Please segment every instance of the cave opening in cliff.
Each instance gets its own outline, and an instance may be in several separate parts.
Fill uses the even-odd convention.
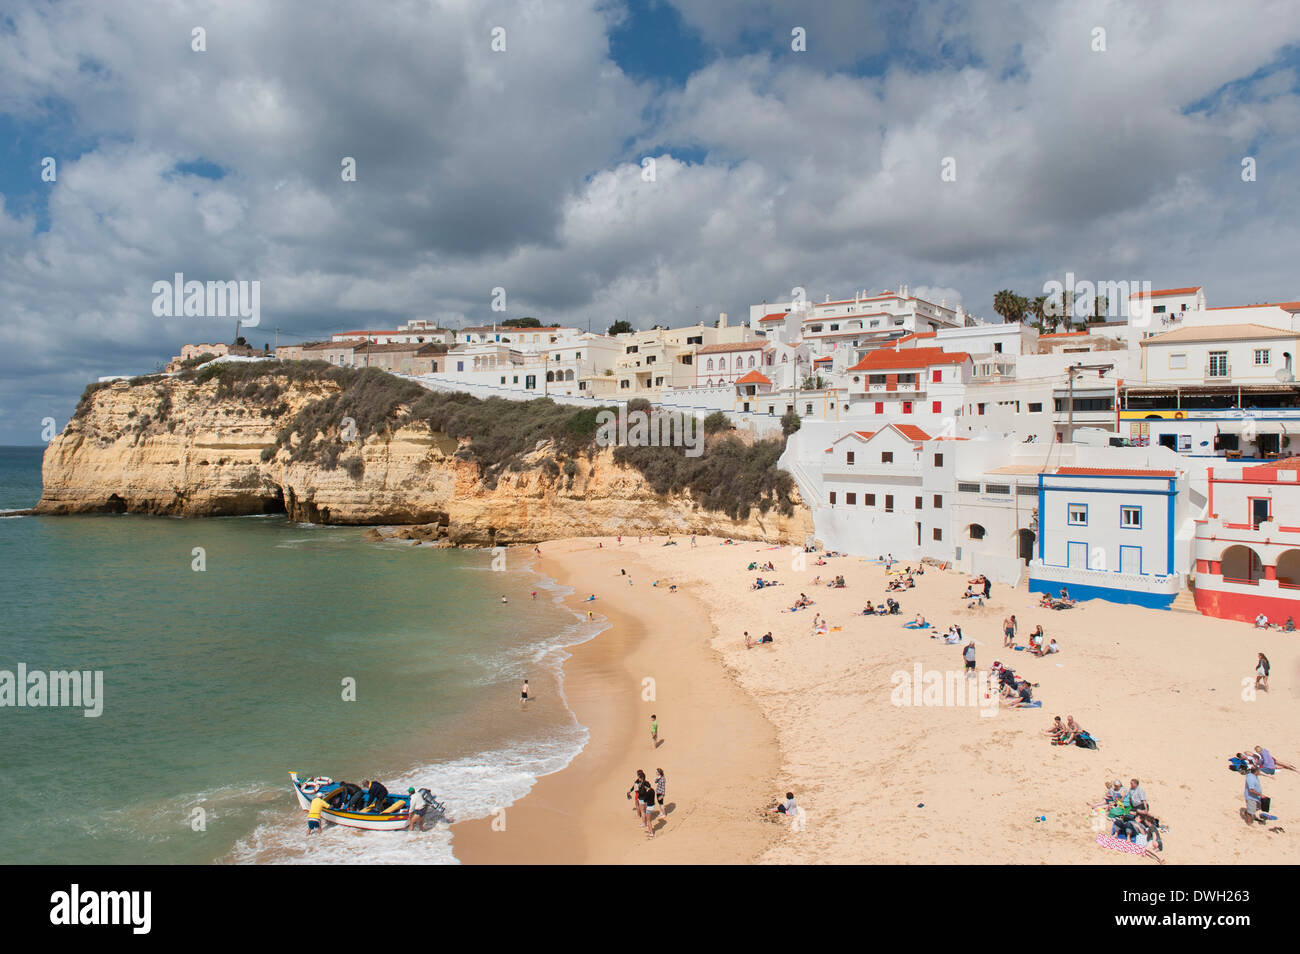
[[[109,513],[118,514],[126,513],[128,509],[126,502],[122,497],[115,493],[106,500],[104,509]]]
[[[262,514],[286,514],[287,510],[284,493],[282,488],[276,488],[274,495],[262,498]]]

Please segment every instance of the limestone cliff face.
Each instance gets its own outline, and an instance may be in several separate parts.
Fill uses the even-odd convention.
[[[287,449],[276,449],[278,432],[304,404],[328,394],[336,385],[281,382],[274,409],[234,396],[218,398],[217,385],[172,378],[139,383],[117,382],[92,394],[88,407],[50,444],[43,459],[43,491],[37,513],[123,512],[196,517],[284,512],[295,521],[335,524],[433,524],[440,536],[457,545],[527,543],[570,536],[663,532],[711,534],[800,544],[813,527],[810,512],[799,503],[789,519],[772,512],[740,521],[697,507],[687,495],[659,496],[635,468],[617,466],[607,448],[579,461],[575,475],[549,475],[540,463],[550,456],[546,445],[534,451],[523,470],[502,475],[492,490],[483,483],[478,463],[456,457],[457,442],[422,425],[404,427],[343,444],[338,467],[291,460]]]

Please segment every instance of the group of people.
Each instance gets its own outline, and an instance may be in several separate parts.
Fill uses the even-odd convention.
[[[346,781],[341,782],[327,794],[314,793],[308,807],[307,835],[318,834],[322,831],[322,810],[327,809],[357,813],[389,814],[405,808],[408,814],[406,830],[423,830],[424,819],[430,808],[442,808],[427,789],[417,790],[413,787],[408,787],[406,799],[391,795],[385,786],[377,780],[365,779],[360,786]]]
[[[649,782],[643,770],[637,770],[636,777],[627,793],[627,798],[633,801],[633,808],[638,817],[638,822],[645,830],[648,838],[654,837],[654,816],[660,812],[666,813],[665,801],[666,797],[666,777],[662,768],[658,768],[653,784]]]
[[[1127,790],[1118,779],[1108,783],[1107,790],[1102,801],[1089,806],[1094,810],[1105,809],[1107,818],[1111,821],[1110,837],[1112,841],[1108,846],[1130,851],[1136,854],[1139,848],[1143,855],[1163,864],[1165,859],[1156,853],[1164,848],[1161,836],[1161,825],[1159,819],[1151,813],[1146,793],[1137,778],[1132,778]]]
[[[872,616],[897,615],[902,605],[892,598],[888,598],[880,604],[873,604],[869,599],[865,605],[861,615],[866,616]]]
[[[915,582],[912,576],[908,576],[889,581],[887,585],[887,591],[895,591],[909,589],[915,587]]]
[[[1255,624],[1256,628],[1265,629],[1274,629],[1285,632],[1296,632],[1296,625],[1292,616],[1288,616],[1285,623],[1271,623],[1267,615],[1261,612],[1255,619]]]
[[[1096,748],[1096,743],[1089,734],[1078,725],[1070,714],[1063,723],[1060,716],[1055,716],[1053,725],[1046,731],[1053,745],[1068,745],[1073,744],[1086,748]]]
[[[1244,776],[1244,806],[1240,813],[1248,825],[1266,824],[1277,819],[1271,813],[1271,799],[1263,794],[1261,775],[1274,776],[1279,768],[1298,772],[1295,766],[1277,759],[1266,749],[1258,745],[1251,751],[1237,753],[1235,757],[1229,760],[1231,768]]]
[[[752,638],[746,630],[744,633],[744,641],[746,649],[765,644],[772,644],[774,641],[772,633],[770,631],[766,633],[761,637],[757,639]]]

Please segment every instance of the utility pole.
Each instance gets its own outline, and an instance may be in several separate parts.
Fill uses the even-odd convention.
[[[1099,377],[1103,375],[1105,371],[1113,369],[1113,364],[1084,365],[1077,363],[1067,367],[1068,386],[1067,395],[1067,417],[1066,428],[1063,438],[1063,443],[1071,443],[1073,434],[1074,401],[1073,397],[1075,376],[1082,371],[1099,371]]]

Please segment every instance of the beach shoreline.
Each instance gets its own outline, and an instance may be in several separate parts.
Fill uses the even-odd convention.
[[[679,538],[668,548],[662,535],[645,544],[573,539],[543,545],[539,569],[575,590],[569,606],[595,606],[613,624],[564,663],[565,692],[592,739],[567,768],[548,776],[506,813],[507,832],[492,831],[490,819],[455,826],[457,855],[464,863],[957,863],[1156,864],[1096,842],[1109,825],[1088,807],[1102,798],[1107,781],[1139,779],[1166,831],[1163,859],[1176,864],[1297,863],[1300,846],[1283,826],[1246,825],[1240,816],[1242,780],[1226,770],[1228,757],[1259,744],[1299,763],[1292,727],[1300,717],[1300,647],[1294,635],[1195,614],[1089,601],[1063,612],[1041,608],[1027,589],[996,585],[985,603],[964,599],[967,574],[930,567],[900,594],[899,616],[861,617],[864,601],[882,602],[890,576],[878,561],[855,557],[825,558],[759,542]],[[997,659],[1030,680],[1042,708],[1015,709],[897,689],[919,675],[966,688],[960,648],[933,637],[954,623],[976,644],[979,673]],[[659,766],[667,772],[673,813],[648,849],[624,795],[638,767],[651,777]],[[1039,623],[1062,652],[1042,658],[1002,645],[1002,622],[1016,615],[1020,645]],[[1072,716],[1100,742],[1098,750],[1052,746],[1045,733],[1055,715]],[[1300,797],[1300,774],[1282,771],[1263,780],[1281,821]],[[804,819],[799,831],[765,812],[786,789],[795,791]],[[1249,691],[1257,651],[1273,660],[1271,692]],[[666,744],[652,753],[646,729],[649,711],[658,713]],[[743,632],[775,634],[773,644],[746,649]],[[915,631],[902,625],[919,612],[936,628]],[[640,699],[643,678],[656,680],[657,702]],[[814,602],[808,610],[789,612],[801,592]],[[756,575],[778,580],[779,586],[753,590]],[[815,632],[815,617],[827,619],[827,632]],[[826,586],[842,574],[845,588]]]
[[[651,568],[663,538],[642,544],[608,538],[573,538],[546,544],[532,568],[574,591],[563,604],[581,614],[590,610],[607,621],[607,629],[572,649],[560,675],[567,704],[590,733],[586,747],[562,770],[542,777],[525,797],[492,816],[453,825],[453,850],[462,864],[749,863],[765,851],[779,831],[747,806],[755,791],[771,788],[780,762],[774,729],[717,658],[708,610],[684,586],[672,593],[672,567]],[[651,840],[639,826],[626,793],[638,768],[653,782],[656,768],[663,768],[668,781],[667,814],[655,818],[656,836]],[[653,712],[661,724],[659,747],[651,748],[648,718]],[[531,558],[530,547],[510,551]]]

